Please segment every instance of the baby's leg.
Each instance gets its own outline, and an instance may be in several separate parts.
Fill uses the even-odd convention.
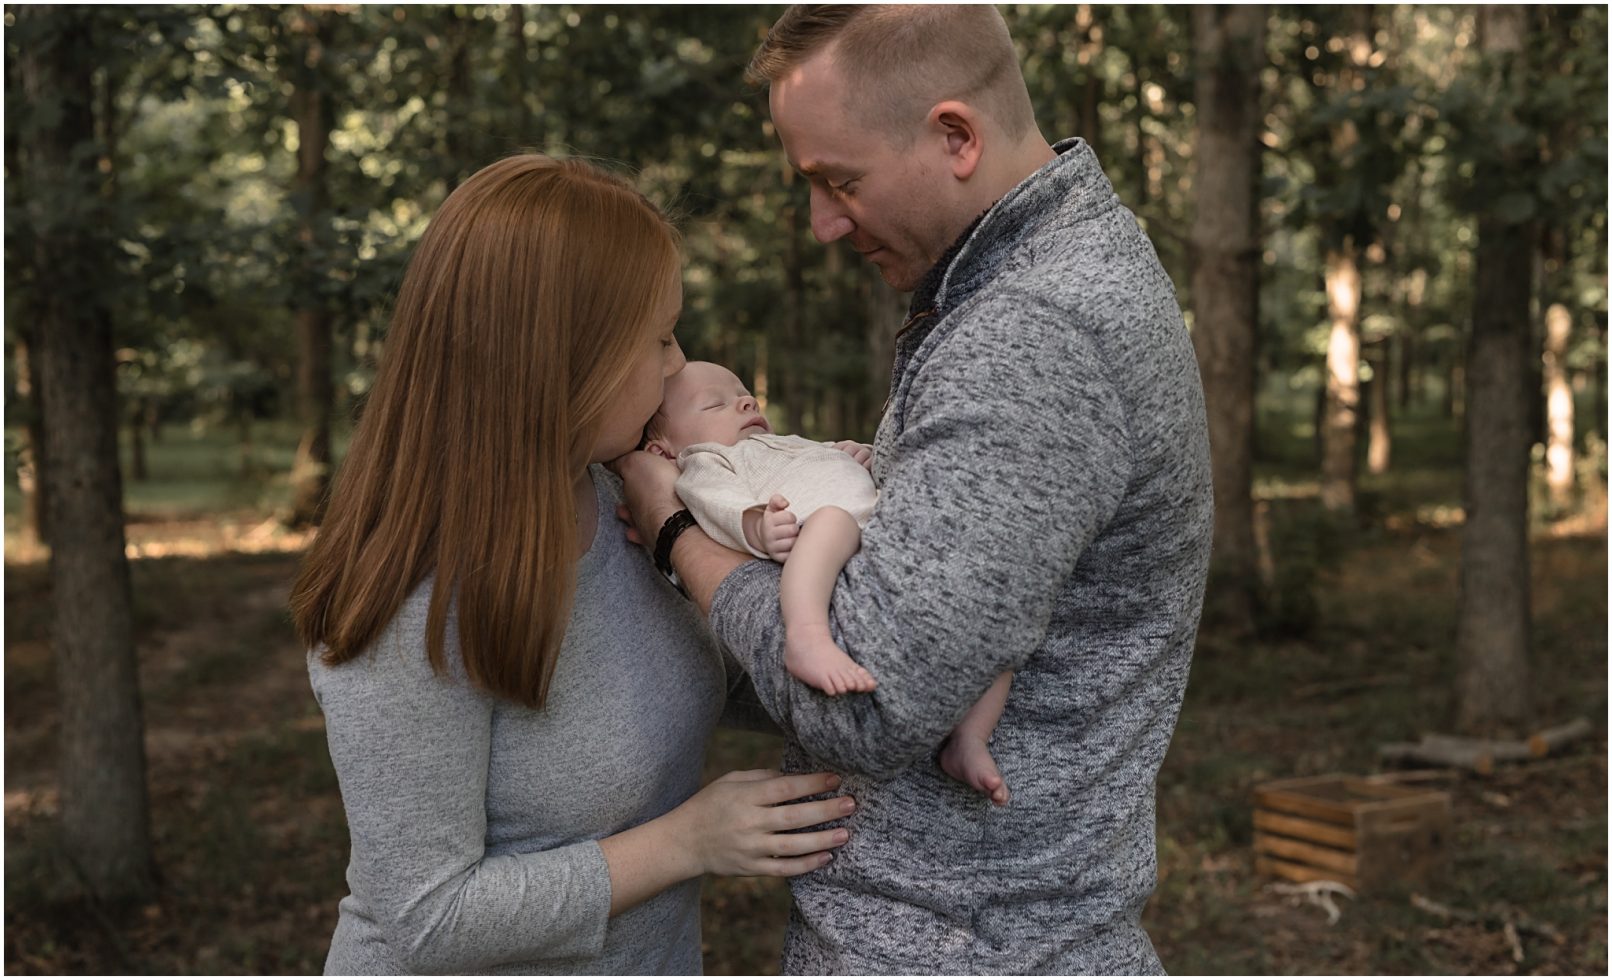
[[[839,507],[822,507],[809,516],[784,564],[780,586],[780,603],[786,630],[785,665],[793,676],[831,695],[874,689],[874,678],[834,643],[828,626],[828,610],[833,587],[841,570],[860,546],[860,530],[853,516]]]
[[[939,760],[944,771],[953,778],[986,794],[996,805],[1005,805],[1009,799],[1009,792],[988,749],[988,742],[1001,716],[1014,675],[1009,671],[998,676],[991,686],[968,711],[942,748]]]

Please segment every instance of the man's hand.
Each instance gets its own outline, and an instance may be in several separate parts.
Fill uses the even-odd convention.
[[[622,478],[625,506],[618,509],[618,517],[628,521],[628,540],[652,550],[661,527],[669,517],[683,507],[674,490],[680,471],[676,462],[642,451],[634,451],[617,458],[608,467]]]
[[[855,441],[846,440],[835,443],[832,448],[846,453],[870,472],[872,468],[872,447]]]
[[[750,544],[776,562],[783,563],[791,552],[800,530],[795,517],[788,509],[790,503],[780,495],[774,495],[765,509],[747,511],[744,517],[744,529]]]

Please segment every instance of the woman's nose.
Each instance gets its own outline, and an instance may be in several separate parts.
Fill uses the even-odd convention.
[[[672,347],[663,365],[663,378],[668,378],[681,371],[686,364],[686,358],[679,343],[674,339]]]

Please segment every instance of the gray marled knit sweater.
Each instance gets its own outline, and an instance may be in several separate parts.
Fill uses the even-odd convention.
[[[899,339],[891,398],[874,444],[881,500],[834,592],[831,620],[837,640],[879,679],[874,693],[830,698],[790,678],[781,663],[784,633],[777,605],[778,565],[753,561],[727,577],[714,600],[712,624],[752,675],[758,696],[790,736],[786,769],[834,768],[848,774],[844,789],[860,802],[850,840],[827,868],[792,880],[796,901],[783,964],[791,973],[1148,973],[1161,967],[1138,917],[1156,882],[1154,784],[1182,702],[1205,584],[1213,522],[1205,409],[1195,359],[1173,289],[1150,244],[1082,141],[1058,143],[1059,155],[992,207],[945,266],[932,309]],[[934,762],[937,746],[998,673],[1018,672],[991,747],[1014,797],[1003,809],[947,777]]]

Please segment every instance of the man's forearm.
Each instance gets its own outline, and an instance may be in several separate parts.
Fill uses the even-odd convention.
[[[691,598],[695,601],[703,614],[709,617],[712,601],[719,586],[733,570],[749,561],[754,560],[753,556],[736,551],[716,543],[698,527],[691,527],[677,538],[672,550],[671,560]]]

